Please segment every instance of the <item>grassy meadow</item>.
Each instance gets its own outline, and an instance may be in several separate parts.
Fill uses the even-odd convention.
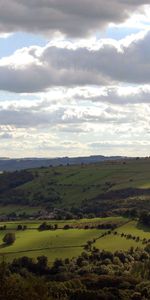
[[[66,225],[69,225],[75,227],[82,228],[87,225],[90,227],[97,226],[100,224],[105,224],[112,223],[117,225],[118,226],[123,224],[127,222],[128,220],[128,219],[121,216],[114,217],[112,216],[113,217],[100,218],[96,218],[88,219],[88,218],[72,220],[53,220],[47,221],[46,220],[47,224],[53,225],[57,224],[58,228],[61,229]],[[27,229],[38,229],[39,225],[43,222],[40,220],[24,220],[20,221],[10,221],[2,222],[1,221],[0,226],[6,225],[7,227],[7,229],[17,229],[17,227],[19,224],[26,225],[27,227]]]
[[[87,216],[85,207],[90,213],[100,211],[109,213],[108,215],[115,215],[116,210],[122,209],[123,210],[136,208],[140,209],[150,209],[149,193],[150,181],[150,159],[128,159],[130,160],[112,161],[97,164],[64,166],[34,169],[27,171],[30,173],[25,173],[6,174],[2,174],[0,188],[4,191],[0,195],[0,215],[4,215],[8,213],[35,213],[40,210],[54,207],[60,210],[60,214],[67,210],[76,208],[83,213],[83,216]],[[96,240],[92,246],[102,249],[113,251],[118,250],[126,250],[132,247],[144,247],[142,239],[150,239],[150,232],[148,228],[141,227],[136,220],[132,221],[120,216],[114,216],[105,218],[88,218],[69,220],[59,220],[46,221],[52,225],[57,224],[58,229],[39,232],[38,228],[42,221],[34,220],[29,220],[4,222],[0,225],[7,225],[7,231],[13,231],[16,235],[16,240],[14,244],[10,246],[4,247],[2,241],[5,231],[0,231],[0,255],[5,254],[10,260],[15,257],[27,255],[35,258],[40,255],[44,255],[48,256],[50,262],[57,258],[73,257],[79,255],[84,249],[85,244],[89,241]],[[100,224],[117,224],[116,235],[112,232],[108,235],[99,238],[104,231],[96,228]],[[141,190],[141,194],[137,194],[130,196],[130,188]],[[28,226],[25,231],[18,231],[16,227],[20,224]],[[22,176],[22,181],[30,176],[30,181],[19,184],[19,176]],[[136,239],[128,239],[121,234],[127,235],[132,234]],[[73,226],[73,229],[65,230],[63,229],[65,225]],[[9,199],[8,194],[4,192],[8,186],[8,191],[12,198]],[[125,191],[125,195],[120,193],[116,193],[121,190]],[[88,230],[83,228],[88,225]],[[135,241],[138,236],[140,241]],[[108,198],[102,197],[108,194]],[[10,185],[10,177],[12,181]],[[96,210],[92,211],[93,207]]]
[[[106,251],[114,252],[118,250],[126,251],[127,250],[132,247],[136,248],[137,247],[142,247],[143,249],[143,245],[142,242],[137,242],[133,240],[128,240],[120,236],[116,236],[112,234],[97,240],[95,244],[94,244],[96,248],[101,249],[108,250]],[[150,234],[149,232],[149,236],[150,238]]]
[[[16,237],[16,242],[12,245],[7,247],[3,246],[2,238],[6,232],[1,232],[0,237],[1,248],[0,249],[0,255],[5,254],[6,258],[10,260],[16,257],[23,256],[25,255],[31,257],[35,257],[42,255],[46,255],[51,263],[56,258],[71,258],[78,255],[82,252],[87,241],[92,239],[97,238],[105,231],[101,230],[93,229],[88,230],[80,229],[74,229],[66,230],[58,229],[60,230],[50,231],[27,230],[23,231],[15,231]]]
[[[97,228],[90,229],[90,228],[98,226],[99,224],[103,224],[112,223],[118,226],[125,223],[128,219],[121,217],[110,217],[106,218],[82,219],[81,220],[55,221],[57,220],[49,221],[46,223],[53,225],[57,224],[58,228],[57,230],[53,230],[39,231],[38,228],[42,221],[21,221],[1,222],[0,226],[6,225],[8,229],[0,231],[0,255],[5,255],[7,260],[11,260],[16,257],[20,257],[25,255],[34,258],[41,255],[46,255],[51,263],[53,261],[57,258],[70,258],[75,257],[81,254],[84,250],[84,246],[87,242],[87,241],[99,238],[106,230],[96,229]],[[2,240],[6,232],[15,232],[16,240],[14,244],[9,246],[4,246]],[[17,230],[17,227],[19,224],[26,225],[27,229],[24,231]],[[66,230],[62,229],[65,225],[69,225],[75,228]],[[84,229],[82,228],[88,225],[89,229]]]
[[[63,221],[54,221],[48,222],[52,224],[57,224],[60,229],[54,230],[39,231],[38,228],[40,222],[22,222],[21,224],[27,225],[27,229],[25,231],[21,231],[16,229],[19,222],[13,222],[3,223],[0,225],[7,225],[7,229],[4,231],[0,231],[0,255],[3,256],[4,255],[8,261],[12,260],[16,257],[27,256],[35,258],[41,255],[45,255],[48,257],[49,263],[53,262],[57,258],[69,258],[76,257],[82,253],[87,242],[95,240],[93,246],[99,249],[107,250],[113,252],[117,250],[127,250],[132,247],[136,248],[137,247],[144,248],[144,245],[142,241],[143,238],[150,239],[150,230],[147,228],[142,228],[139,226],[137,221],[132,221],[125,218],[119,217],[114,217],[110,218],[104,218],[88,220],[77,220],[65,222]],[[84,229],[80,228],[80,225],[85,224],[92,224],[102,224],[107,223],[111,221],[116,222],[118,228],[111,232],[112,233],[101,237],[101,235],[109,231],[95,228],[91,229]],[[13,245],[7,246],[4,245],[2,239],[6,232],[15,232],[16,240]],[[126,238],[121,236],[122,233],[126,234],[130,234],[140,238],[138,242],[135,240]],[[60,228],[67,224],[73,225],[78,224],[78,228],[70,229],[66,230]],[[117,231],[117,234],[113,233]]]
[[[118,233],[115,236],[114,232],[109,235],[105,236],[102,238],[97,240],[95,244],[94,244],[96,248],[107,250],[113,252],[119,250],[127,250],[131,247],[137,248],[136,247],[144,248],[145,244],[143,243],[143,239],[145,239],[149,240],[150,238],[150,228],[139,225],[138,221],[134,220],[132,222],[132,220],[121,226],[114,231]],[[135,239],[126,238],[125,236],[121,236],[122,234],[127,235],[132,235]],[[137,243],[136,238],[138,238],[140,239]]]
[[[13,212],[20,213],[26,212],[27,213],[35,213],[46,207],[63,209],[78,208],[83,207],[98,198],[101,204],[101,195],[114,191],[118,191],[122,189],[145,189],[145,195],[140,195],[138,201],[147,201],[147,197],[146,190],[150,188],[150,159],[146,159],[132,159],[116,161],[109,161],[96,164],[84,165],[72,165],[27,170],[31,178],[23,183],[19,182],[19,178],[22,174],[18,172],[14,177],[11,174],[11,179],[9,174],[1,174],[1,180],[2,190],[6,190],[0,198],[0,215]],[[9,183],[10,179],[12,183],[11,187]],[[9,190],[9,197],[7,193]]]

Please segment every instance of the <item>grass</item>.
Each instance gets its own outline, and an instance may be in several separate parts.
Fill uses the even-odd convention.
[[[31,172],[36,174],[33,180],[16,188],[30,202],[36,204],[36,197],[39,197],[40,207],[33,207],[22,205],[9,205],[0,207],[0,215],[7,213],[15,212],[19,213],[24,212],[30,213],[37,212],[43,204],[45,196],[48,200],[45,205],[52,203],[56,208],[85,207],[86,203],[94,204],[93,198],[99,196],[98,199],[101,199],[100,194],[106,192],[129,188],[139,188],[146,189],[150,187],[150,159],[143,159],[137,160],[133,160],[127,160],[125,164],[121,161],[111,162],[106,162],[98,164],[78,166],[64,166],[31,170]],[[16,242],[11,247],[0,248],[0,253],[14,252],[8,255],[9,259],[27,254],[32,257],[36,257],[43,254],[48,256],[50,262],[57,257],[65,258],[79,255],[83,250],[83,245],[89,240],[96,238],[100,235],[101,231],[96,229],[88,230],[79,229],[67,230],[60,230],[67,224],[81,227],[86,225],[93,226],[103,223],[113,222],[120,226],[117,230],[118,234],[117,236],[112,235],[106,236],[96,241],[95,246],[99,248],[112,251],[119,250],[126,250],[132,247],[145,247],[142,243],[120,237],[121,233],[131,234],[137,237],[150,239],[150,229],[139,226],[135,220],[125,224],[127,220],[121,217],[111,217],[109,218],[101,218],[77,220],[65,221],[49,221],[48,223],[57,224],[60,229],[56,231],[51,231],[39,232],[36,230],[43,221],[24,221],[1,223],[7,225],[8,230],[16,230],[17,225],[21,223],[27,225],[27,230],[23,232],[21,231],[16,231]],[[130,199],[136,208],[138,204],[142,207],[144,201],[148,210],[149,204],[149,197],[144,193],[140,196]],[[52,192],[56,192],[60,197],[58,202],[52,201],[50,196]],[[104,200],[98,205],[99,211],[106,203],[106,211],[109,210],[109,202]],[[128,199],[119,199],[119,210],[123,204],[128,208]],[[115,199],[108,199],[110,202],[110,210],[115,203]],[[5,232],[0,232],[0,243],[2,243],[2,238]]]
[[[106,230],[92,229],[82,229],[83,226],[87,225],[92,226],[96,226],[99,224],[110,223],[114,223],[118,225],[124,224],[128,219],[121,217],[109,217],[107,218],[81,219],[82,220],[55,221],[57,220],[48,221],[49,224],[57,224],[59,228],[63,228],[67,224],[71,226],[77,226],[81,229],[72,229],[66,230],[60,229],[53,231],[43,231],[41,232],[37,230],[42,221],[25,221],[3,222],[2,221],[0,225],[7,225],[7,231],[0,231],[0,242],[1,246],[0,251],[0,255],[5,254],[8,260],[11,260],[16,257],[20,257],[26,255],[30,257],[35,258],[40,255],[46,255],[51,263],[53,261],[57,258],[71,258],[79,255],[84,251],[84,246],[88,240],[92,240],[98,238]],[[6,232],[14,231],[16,235],[16,240],[14,244],[10,246],[6,247],[2,247],[2,239]],[[27,225],[27,230],[23,231],[16,231],[18,224]]]
[[[69,249],[67,248],[61,248],[45,250],[41,250],[28,252],[15,253],[5,255],[5,260],[9,262],[11,262],[13,259],[18,258],[25,256],[27,256],[31,258],[35,259],[39,256],[44,256],[48,257],[48,264],[51,265],[55,260],[56,259],[64,259],[68,258],[70,259],[74,257],[78,257],[83,251],[83,249],[82,247],[74,248],[74,247]]]
[[[129,233],[133,234],[131,235],[139,236],[140,239],[147,238],[145,239],[150,239],[150,228],[142,226],[139,225],[137,221],[132,221],[120,227],[117,231],[119,233],[131,234]]]
[[[139,225],[137,221],[135,220],[136,221],[131,221],[121,226],[117,229],[116,230],[118,234],[119,235],[113,235],[115,234],[108,235],[100,239],[98,239],[94,245],[99,249],[109,250],[109,251],[113,252],[117,250],[127,250],[131,247],[135,247],[133,248],[139,247],[144,248],[145,246],[142,242],[141,240],[145,238],[148,239],[150,239],[150,228],[144,227]],[[121,235],[122,233],[127,234],[131,234],[132,236],[139,237],[140,241],[138,242],[134,241],[136,240],[128,239],[124,238],[126,237],[121,237]]]
[[[100,199],[100,194],[107,192],[130,188],[139,188],[146,189],[150,187],[150,159],[133,159],[124,161],[111,161],[87,165],[75,165],[43,168],[28,170],[33,174],[33,178],[31,181],[21,185],[14,189],[16,194],[22,194],[23,196],[22,200],[17,200],[22,202],[22,211],[28,212],[37,211],[42,207],[53,207],[57,208],[68,209],[73,207],[78,208],[85,205],[86,203],[90,203],[93,199],[97,197]],[[18,212],[20,207],[11,206],[9,205],[4,207],[1,206],[1,213],[8,211],[8,213],[13,211]],[[31,205],[31,209],[24,206],[25,200]],[[9,200],[12,204],[15,198]],[[1,182],[3,178],[3,175],[1,175]],[[7,194],[5,200],[7,203]],[[146,191],[144,196],[146,198]]]
[[[49,187],[51,186],[51,182],[53,182],[52,187],[62,196],[62,201],[54,204],[57,206],[63,208],[73,206],[79,206],[83,201],[87,201],[106,191],[122,189],[131,187],[134,188],[148,188],[150,185],[150,175],[149,171],[150,167],[150,160],[143,160],[145,159],[137,160],[127,160],[125,165],[122,161],[110,162],[106,162],[98,164],[79,166],[64,166],[53,168],[39,169],[37,170],[39,177],[34,179],[33,181],[25,184],[22,187],[23,190],[30,190],[32,195],[36,189],[43,192],[46,197],[49,193]],[[113,183],[112,187],[107,186],[107,182]]]
[[[98,237],[104,231],[95,229],[84,230],[80,229],[60,230],[54,231],[46,231],[40,232],[37,230],[15,231],[16,235],[16,240],[14,244],[10,246],[6,247],[1,246],[0,250],[0,254],[5,254],[8,259],[11,260],[16,257],[27,255],[27,256],[36,258],[39,255],[44,255],[48,256],[49,261],[53,261],[56,258],[65,258],[69,257],[70,258],[74,256],[78,256],[82,252],[87,241]],[[2,239],[5,233],[6,232],[0,232],[0,242],[2,246]]]
[[[55,220],[47,221],[47,223],[53,225],[57,224],[59,228],[63,228],[65,225],[69,225],[74,227],[79,226],[77,227],[82,227],[86,225],[92,226],[96,226],[99,224],[111,223],[119,225],[122,224],[126,223],[128,220],[127,218],[124,218],[120,216],[116,217],[98,218],[88,219],[70,220]],[[2,222],[1,221],[0,226],[6,225],[7,227],[7,229],[16,229],[19,224],[26,225],[27,227],[27,229],[37,229],[42,222],[43,222],[42,220],[36,221],[35,220],[31,221],[27,220],[28,221],[22,220],[24,221],[18,221]]]
[[[127,250],[131,247],[145,247],[141,240],[144,238],[150,239],[150,229],[144,227],[140,227],[137,220],[129,221],[121,217],[113,217],[109,218],[101,218],[77,220],[65,221],[51,221],[50,223],[58,224],[60,227],[67,223],[71,225],[76,224],[80,225],[83,224],[95,224],[96,222],[107,223],[112,221],[117,223],[119,227],[116,230],[118,234],[117,235],[111,234],[100,238],[101,234],[105,232],[105,230],[91,229],[72,229],[66,230],[60,229],[53,231],[43,231],[41,232],[37,230],[40,222],[28,221],[24,222],[28,227],[28,229],[24,231],[17,231],[16,228],[20,222],[9,222],[6,224],[8,229],[5,231],[0,231],[0,255],[5,255],[8,261],[10,261],[16,257],[27,256],[34,258],[41,255],[45,255],[49,258],[49,263],[53,262],[57,258],[70,258],[75,257],[81,254],[84,250],[84,245],[90,240],[96,239],[94,246],[97,248],[107,250],[113,252],[117,250]],[[3,245],[2,239],[7,231],[11,231],[15,232],[16,236],[16,240],[14,244],[5,248]],[[139,243],[132,239],[126,239],[125,237],[121,237],[121,233],[128,234],[132,234],[132,235],[140,238]]]
[[[113,252],[118,251],[116,250],[121,250],[125,251],[132,247],[136,248],[137,247],[142,247],[143,249],[143,246],[141,242],[137,242],[133,240],[128,240],[119,236],[116,236],[112,234],[97,240],[95,244],[94,244],[96,248],[101,249],[107,250]]]
[[[22,205],[23,206],[19,205],[9,205],[3,206],[5,205],[0,205],[0,216],[13,213],[15,212],[17,215],[20,214],[25,213],[29,215],[31,215],[35,213],[36,213],[42,209],[39,207],[33,207]]]

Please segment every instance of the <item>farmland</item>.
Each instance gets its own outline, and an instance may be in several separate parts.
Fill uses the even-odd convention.
[[[1,174],[0,189],[0,254],[1,262],[0,266],[7,265],[8,273],[17,278],[36,278],[40,276],[55,287],[52,291],[52,300],[56,291],[56,299],[65,299],[57,296],[57,287],[64,297],[64,290],[58,286],[68,282],[68,295],[72,290],[69,283],[73,280],[77,280],[77,291],[72,291],[78,294],[78,279],[83,280],[84,285],[81,281],[81,299],[86,299],[86,293],[83,297],[83,286],[88,288],[91,283],[90,300],[93,298],[93,286],[101,284],[106,288],[105,282],[111,285],[116,297],[115,281],[117,288],[120,283],[120,293],[126,296],[123,299],[130,299],[131,290],[135,281],[137,285],[134,290],[139,291],[138,284],[142,278],[149,281],[150,243],[150,216],[149,212],[150,204],[150,176],[149,172],[150,164],[150,159],[134,159],[93,165],[64,166],[35,169],[12,173]],[[110,294],[105,298],[103,294],[95,299],[109,299]],[[14,238],[11,243],[6,239],[7,235]],[[130,287],[127,292],[126,286]],[[148,292],[144,290],[144,295]]]
[[[0,241],[1,245],[0,250],[0,255],[5,255],[6,259],[11,261],[16,257],[28,256],[34,258],[43,255],[48,256],[49,263],[53,262],[57,258],[63,258],[61,259],[76,257],[80,255],[84,250],[84,248],[88,241],[94,241],[93,246],[99,249],[107,250],[113,252],[117,250],[127,250],[132,247],[136,248],[137,247],[144,248],[145,244],[141,241],[145,238],[150,240],[150,231],[145,228],[139,228],[138,221],[133,221],[120,217],[104,218],[88,220],[60,221],[52,221],[48,223],[52,225],[57,224],[59,229],[53,230],[39,231],[38,228],[41,222],[23,222],[22,225],[26,225],[27,229],[23,231],[17,230],[18,222],[1,223],[7,226],[6,232],[2,230],[0,233]],[[15,232],[16,240],[14,244],[9,246],[4,246],[2,241],[3,235],[7,232]],[[104,229],[97,229],[96,226],[102,224],[106,224],[112,222],[118,226],[116,230],[108,234],[108,230]],[[139,241],[120,236],[122,233],[127,234],[131,234],[139,238]],[[74,228],[66,230],[62,228],[66,225],[70,225]],[[88,223],[89,229],[83,229],[83,225],[87,226]]]
[[[150,158],[137,160],[135,159],[115,161],[110,161],[96,164],[84,165],[61,166],[45,168],[33,169],[11,173],[5,173],[0,175],[0,215],[8,215],[14,213],[17,215],[23,215],[24,213],[28,216],[32,216],[42,215],[44,210],[47,213],[57,209],[57,215],[66,217],[67,213],[71,213],[73,216],[77,216],[83,217],[92,213],[96,216],[102,216],[110,213],[116,215],[116,211],[119,214],[128,209],[136,209],[138,210],[150,208],[149,195],[150,197]]]
[[[0,226],[6,226],[6,230],[0,232],[0,241],[1,245],[0,252],[1,255],[5,255],[8,260],[11,260],[15,257],[19,257],[25,255],[32,257],[36,257],[42,255],[46,255],[50,262],[57,258],[72,258],[73,256],[77,256],[83,252],[85,244],[87,243],[87,241],[99,238],[106,230],[100,230],[95,227],[101,224],[110,224],[112,223],[118,225],[124,224],[127,220],[121,217],[110,217],[108,218],[97,218],[89,220],[89,219],[76,220],[62,221],[58,221],[54,220],[47,223],[53,225],[57,224],[58,228],[57,230],[53,230],[39,231],[38,228],[41,223],[40,221],[24,221],[20,224],[26,225],[27,229],[24,231],[18,231],[17,228],[20,222],[2,222]],[[10,246],[6,247],[3,244],[2,239],[6,232],[15,232],[16,240],[14,244]],[[62,228],[66,225],[74,228],[66,230]],[[86,225],[90,229],[83,229]]]
[[[113,233],[102,238],[97,240],[95,244],[96,247],[99,248],[103,247],[104,250],[107,250],[113,252],[119,250],[123,250],[123,251],[127,250],[131,247],[135,247],[133,248],[139,247],[144,248],[146,243],[142,242],[145,238],[149,243],[150,241],[150,228],[139,225],[138,221],[130,221],[125,224],[119,227],[115,232],[116,234]]]
[[[135,159],[103,162],[99,164],[63,166],[35,169],[10,173],[5,173],[0,175],[0,203],[1,207],[0,214],[2,216],[8,215],[8,220],[2,222],[2,226],[6,225],[6,232],[15,232],[16,240],[14,244],[10,246],[4,247],[2,241],[5,231],[0,231],[0,255],[5,254],[8,260],[25,255],[35,258],[43,254],[47,256],[50,262],[58,258],[71,258],[82,253],[88,241],[92,241],[92,247],[111,251],[122,250],[126,250],[132,247],[144,247],[143,239],[150,240],[149,228],[138,224],[138,215],[142,209],[148,209],[150,206],[149,196],[150,176],[149,170],[150,166],[150,159],[146,159]],[[51,230],[39,231],[38,228],[42,221],[38,219],[43,212],[47,214],[52,213],[57,215],[57,220],[47,220],[47,224],[54,226],[57,224],[57,230]],[[116,224],[115,235],[114,230],[108,233],[110,224]],[[25,225],[26,230],[16,230],[19,224]],[[134,211],[134,216],[130,216],[130,212]],[[103,228],[97,227],[103,223]],[[65,230],[65,225],[70,227]],[[99,217],[104,214],[106,217]],[[105,228],[106,223],[109,227]]]
[[[16,232],[16,241],[12,246],[6,247],[0,249],[0,253],[6,253],[6,257],[11,258],[11,259],[15,257],[22,256],[26,255],[32,257],[36,257],[42,255],[46,255],[51,262],[56,258],[70,258],[74,256],[78,256],[83,250],[83,246],[89,239],[98,237],[102,233],[98,230],[95,230],[71,229],[66,231],[64,230],[50,231],[46,231],[40,232],[36,230],[29,230],[22,232]],[[2,239],[2,234],[1,237]]]
[[[87,225],[90,227],[95,226],[95,227],[100,224],[106,224],[111,223],[118,225],[116,226],[124,224],[129,219],[119,216],[115,217],[97,218],[88,219],[88,218],[83,219],[65,220],[55,220],[47,221],[47,225],[48,224],[54,225],[57,224],[59,229],[62,229],[65,225],[69,225],[73,227],[83,228],[83,227]],[[20,223],[27,226],[27,229],[38,229],[38,228],[42,221],[36,220],[24,220],[20,221],[13,221],[1,222],[0,225],[6,225],[7,227],[7,229],[17,229],[17,227]]]

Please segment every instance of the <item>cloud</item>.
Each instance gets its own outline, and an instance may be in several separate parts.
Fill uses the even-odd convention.
[[[79,47],[75,49],[67,48],[59,48],[48,44],[46,47],[34,47],[24,48],[15,52],[12,56],[0,59],[0,89],[18,93],[23,93],[43,91],[51,87],[58,86],[64,86],[69,87],[73,86],[104,85],[111,85],[118,82],[136,84],[150,84],[150,32],[148,32],[136,38],[126,45],[122,41],[122,45],[118,41],[118,47],[109,41],[97,43],[98,49],[89,49],[86,47]]]
[[[99,30],[111,23],[120,23],[127,19],[134,12],[142,8],[143,5],[149,4],[149,0],[128,0],[130,1],[116,0],[107,1],[101,0],[93,0],[92,2],[89,0],[47,0],[43,1],[39,0],[24,0],[20,1],[16,0],[6,0],[0,2],[0,33],[23,31],[38,33],[40,32],[45,34],[60,33],[70,36],[78,37],[87,35]]]
[[[6,39],[13,35],[13,33],[0,33],[0,39]]]
[[[109,103],[113,105],[130,105],[146,103],[149,104],[150,102],[150,87],[149,85],[145,85],[141,86],[139,85],[135,87],[133,86],[118,86],[120,87],[115,86],[109,87],[105,87],[99,91],[99,88],[95,91],[92,90],[87,93],[85,91],[81,93],[80,92],[74,95],[74,100],[75,98],[78,102],[85,101],[89,101],[95,103]]]
[[[93,149],[100,149],[98,150],[105,149],[109,150],[108,149],[112,150],[114,148],[126,149],[128,148],[135,149],[135,153],[132,155],[136,156],[136,154],[137,148],[141,150],[144,146],[150,146],[150,142],[148,141],[135,140],[133,141],[124,141],[126,142],[121,141],[117,140],[119,141],[100,141],[92,143],[89,143],[88,146]]]
[[[51,41],[44,47],[35,46],[25,47],[16,51],[11,56],[0,58],[0,90],[4,91],[0,93],[0,129],[1,151],[2,156],[8,155],[17,156],[44,156],[104,154],[113,155],[118,154],[139,155],[148,154],[150,149],[149,137],[150,133],[149,117],[150,113],[150,46],[149,15],[150,7],[149,0],[113,0],[109,1],[99,0],[29,0],[6,0],[0,2],[0,38],[6,38],[15,32],[26,32],[43,35]],[[112,38],[97,39],[101,36],[115,36],[117,40],[120,35],[128,35],[119,41]],[[148,5],[148,10],[146,14],[144,5]],[[126,29],[132,26],[134,31]],[[140,33],[133,33],[143,29]],[[8,39],[8,45],[12,41]],[[109,29],[105,31],[109,25]]]
[[[13,135],[9,133],[4,133],[0,134],[0,139],[7,139],[5,140],[9,139],[12,139],[13,137]]]
[[[43,128],[55,128],[56,132],[77,133],[84,132],[88,133],[92,129],[91,125],[95,125],[95,128],[110,125],[116,127],[125,124],[131,124],[135,127],[135,124],[143,122],[148,123],[149,115],[149,109],[147,104],[132,105],[123,107],[121,105],[116,106],[105,103],[106,104],[94,105],[86,105],[81,106],[76,104],[70,103],[64,105],[60,104],[52,106],[51,107],[50,102],[45,101],[41,101],[27,107],[18,105],[9,104],[8,106],[2,105],[0,109],[0,129],[4,126],[12,126],[16,128],[34,128],[38,129]]]
[[[150,107],[148,103],[141,103],[131,104],[123,106],[118,104],[97,102],[87,102],[78,106],[74,101],[63,104],[51,105],[51,101],[43,100],[35,100],[34,105],[31,100],[30,105],[22,102],[10,102],[6,105],[5,101],[1,103],[0,114],[0,129],[1,149],[2,155],[21,156],[50,156],[69,155],[80,155],[84,153],[88,155],[92,153],[103,154],[120,154],[125,155],[125,152],[131,155],[135,154],[138,148],[139,153],[148,154],[150,145],[148,144],[150,131],[149,128],[149,121]]]

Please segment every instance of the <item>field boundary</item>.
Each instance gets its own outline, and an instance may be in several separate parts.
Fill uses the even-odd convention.
[[[70,246],[65,246],[49,247],[39,248],[31,249],[16,251],[12,251],[0,253],[0,256],[10,255],[15,254],[24,253],[33,252],[47,250],[63,249],[76,248],[82,248],[86,245],[74,245]]]

